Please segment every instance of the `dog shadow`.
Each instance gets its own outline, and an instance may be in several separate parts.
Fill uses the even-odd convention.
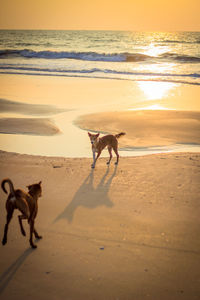
[[[70,223],[73,221],[74,215],[77,208],[81,206],[88,208],[93,209],[99,206],[104,206],[111,207],[115,204],[110,200],[108,194],[112,181],[116,174],[117,170],[117,165],[116,165],[113,172],[106,182],[106,180],[110,170],[108,165],[108,167],[104,175],[97,186],[96,188],[94,185],[94,169],[92,169],[90,173],[86,178],[83,183],[74,196],[72,200],[62,213],[58,215],[54,222],[54,223],[61,219],[66,219]]]
[[[31,248],[29,248],[25,250],[23,254],[19,256],[13,264],[5,271],[0,275],[0,295],[2,294],[5,289],[8,285],[9,283],[15,275],[18,270],[23,264],[29,255],[36,251],[35,250]]]

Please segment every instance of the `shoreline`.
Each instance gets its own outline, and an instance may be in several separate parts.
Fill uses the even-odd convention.
[[[42,196],[39,200],[39,209],[35,227],[44,238],[37,243],[38,248],[34,250],[29,249],[28,234],[28,224],[24,221],[26,237],[21,235],[16,212],[9,227],[8,242],[5,246],[0,245],[0,282],[0,295],[2,300],[11,299],[15,300],[22,299],[28,296],[30,300],[47,298],[51,300],[69,298],[73,300],[90,299],[100,300],[104,299],[151,300],[157,299],[192,300],[198,299],[200,295],[200,265],[199,260],[200,252],[199,231],[200,223],[199,214],[200,208],[199,203],[200,153],[173,153],[133,157],[120,157],[118,166],[114,166],[114,158],[109,168],[106,164],[106,158],[100,157],[94,170],[91,169],[92,158],[72,158],[25,155],[0,151],[0,179],[11,178],[15,188],[21,188],[26,190],[27,185],[42,181]],[[6,215],[5,206],[6,196],[0,188],[0,235],[2,238]],[[32,288],[37,284],[37,289]],[[27,282],[27,273],[29,278]]]

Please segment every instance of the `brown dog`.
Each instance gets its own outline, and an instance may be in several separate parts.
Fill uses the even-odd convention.
[[[5,188],[5,184],[8,183],[10,188],[10,192],[7,199],[6,203],[7,217],[7,221],[5,225],[3,238],[2,243],[4,246],[7,242],[7,237],[8,227],[13,215],[14,209],[17,209],[23,214],[18,216],[21,232],[25,236],[26,234],[22,224],[22,219],[27,219],[30,226],[30,237],[29,241],[32,248],[38,248],[33,242],[33,232],[37,239],[41,239],[42,237],[38,235],[38,234],[34,226],[34,224],[38,209],[38,199],[42,194],[41,181],[37,184],[27,186],[29,191],[27,192],[20,189],[15,190],[12,181],[9,179],[4,179],[1,184],[3,190],[7,195],[7,191]]]
[[[115,163],[117,165],[119,160],[118,147],[118,138],[126,134],[124,132],[114,135],[107,135],[100,138],[99,137],[99,133],[97,134],[92,134],[88,132],[89,137],[92,145],[93,159],[93,163],[91,166],[92,168],[96,168],[95,167],[96,162],[100,155],[103,149],[107,146],[110,157],[108,162],[106,163],[109,165],[112,158],[112,149],[113,149],[117,157],[117,159]],[[95,153],[97,152],[97,157],[95,157]]]

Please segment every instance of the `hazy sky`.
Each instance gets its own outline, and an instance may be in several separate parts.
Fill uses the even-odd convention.
[[[0,29],[56,29],[89,30],[125,30],[172,31],[177,30],[200,31],[200,0],[110,0],[23,0],[0,0]]]

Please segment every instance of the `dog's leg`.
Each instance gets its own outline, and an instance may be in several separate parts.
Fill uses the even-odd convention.
[[[93,151],[93,162],[91,166],[93,169],[95,166],[95,151]]]
[[[107,165],[109,165],[112,158],[112,147],[108,146],[108,151],[110,155],[110,157],[107,163]]]
[[[35,237],[35,238],[40,239],[42,239],[42,236],[39,235],[34,226],[34,232],[33,230]]]
[[[19,215],[18,218],[20,226],[21,232],[23,236],[26,236],[26,233],[23,227],[22,221],[23,219],[27,219],[28,218],[24,215]]]
[[[2,243],[4,246],[7,242],[7,238],[8,228],[10,222],[12,218],[14,209],[12,208],[13,209],[9,209],[7,213],[7,221],[4,228],[4,234],[3,238]]]
[[[23,219],[28,219],[30,216],[30,211],[27,203],[25,199],[23,198],[21,198],[20,201],[17,202],[17,206],[18,208],[22,214],[23,215],[19,215],[18,218],[20,226],[21,232],[23,236],[26,236],[25,230],[24,230],[22,222]]]
[[[117,165],[119,160],[119,156],[117,146],[115,147],[113,147],[113,149],[117,157],[117,159],[115,163],[115,165]]]
[[[101,151],[99,151],[96,158],[93,163],[92,166],[92,168],[95,168],[96,162],[99,157],[101,153]]]
[[[30,227],[30,237],[29,241],[32,248],[37,248],[37,244],[36,246],[33,242],[33,237],[34,225],[34,221],[32,220],[29,221]]]

